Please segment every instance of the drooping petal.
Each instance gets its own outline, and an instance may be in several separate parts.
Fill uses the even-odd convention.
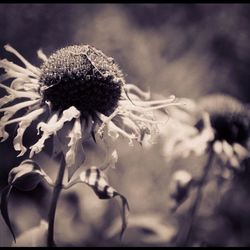
[[[27,149],[23,144],[23,136],[26,130],[30,125],[32,122],[32,120],[28,120],[30,121],[21,121],[17,130],[17,134],[13,141],[14,147],[14,148],[16,151],[20,151],[19,155],[17,157],[23,156],[27,150]]]
[[[27,75],[29,72],[31,76],[37,76],[34,73],[26,71],[28,70],[24,68],[7,60],[8,59],[2,59],[4,60],[0,60],[0,67],[5,69],[7,73],[8,72],[15,72],[20,74]]]
[[[30,158],[34,157],[35,152],[36,154],[40,152],[44,146],[45,141],[52,135],[57,133],[64,125],[64,123],[70,121],[75,118],[79,118],[80,116],[80,111],[78,110],[73,106],[72,106],[66,110],[63,111],[62,117],[58,120],[58,114],[53,115],[52,117],[47,124],[43,122],[40,122],[37,126],[38,132],[40,129],[43,133],[42,136],[38,141],[37,143],[30,147],[31,151],[30,154]]]
[[[13,98],[10,100],[14,100],[16,98],[28,98],[32,100],[37,99],[41,99],[41,95],[39,93],[33,92],[22,91],[18,91],[9,87],[5,85],[0,83],[0,88],[2,88],[6,90],[12,97]]]
[[[105,157],[105,159],[101,166],[99,167],[102,171],[103,170],[107,168],[112,167],[114,168],[116,163],[117,163],[118,159],[118,154],[115,145],[114,139],[108,135],[108,129],[107,126],[104,130],[103,140],[106,152]]]
[[[29,81],[24,81],[23,79],[15,78],[17,79],[13,80],[10,86],[10,88],[15,89],[13,90],[17,90],[21,91],[19,90],[29,91],[38,92],[40,85],[38,81],[39,80],[33,81],[32,82],[30,78]]]
[[[145,92],[143,91],[135,85],[133,84],[125,84],[125,88],[129,93],[133,92],[138,95],[145,99],[146,100],[148,100],[150,97],[151,96],[150,91]]]
[[[65,161],[66,159],[66,165],[67,167],[71,167],[75,164],[76,160],[76,155],[77,157],[78,150],[77,150],[80,145],[82,141],[82,131],[80,118],[77,118],[74,123],[74,125],[72,129],[69,133],[68,137],[70,138],[70,142],[68,144],[69,149],[67,153],[66,154]]]
[[[31,121],[31,122],[43,113],[45,112],[45,107],[38,109],[28,113],[27,115],[17,118],[10,120],[7,121],[2,124],[0,124],[0,138],[4,138],[2,139],[4,140],[8,138],[8,133],[4,130],[5,126],[9,125],[10,124],[24,121],[28,122]]]
[[[36,67],[31,64],[17,51],[12,47],[8,44],[4,46],[5,50],[12,53],[18,57],[23,63],[26,67],[29,72],[29,74],[35,74],[37,76],[41,75],[40,74],[40,69]]]

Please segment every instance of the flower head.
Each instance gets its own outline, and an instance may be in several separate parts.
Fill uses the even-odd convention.
[[[102,139],[107,152],[106,159],[101,167],[103,169],[109,166],[113,166],[117,160],[117,153],[113,143],[119,136],[127,138],[130,145],[136,141],[141,143],[146,134],[152,135],[160,121],[155,121],[152,110],[164,108],[174,103],[174,97],[157,101],[149,101],[149,93],[144,92],[134,85],[125,83],[124,77],[122,72],[112,58],[107,56],[100,51],[89,45],[79,45],[69,46],[58,50],[48,57],[39,49],[38,56],[44,61],[40,67],[33,66],[14,49],[6,44],[5,49],[18,57],[24,65],[24,68],[5,59],[0,60],[0,67],[6,71],[0,78],[1,83],[11,79],[11,86],[0,83],[0,87],[8,93],[0,99],[0,112],[4,112],[0,122],[0,136],[4,141],[9,137],[5,127],[10,124],[18,123],[17,133],[14,139],[14,147],[16,151],[20,151],[19,156],[24,155],[27,149],[23,144],[24,133],[34,120],[39,120],[37,130],[40,137],[38,141],[29,147],[29,158],[42,151],[45,145],[46,140],[53,136],[55,148],[64,152],[67,166],[80,165],[84,159],[78,161],[78,156],[84,154],[82,142],[87,139],[98,136]],[[21,108],[26,110],[26,115],[11,119]],[[68,128],[66,135],[62,138],[57,134],[66,127]],[[17,104],[10,103],[17,100]]]
[[[223,162],[233,167],[239,167],[242,161],[248,157],[249,157],[250,122],[250,114],[246,107],[239,101],[231,96],[219,94],[204,96],[202,99],[195,104],[196,108],[191,111],[187,112],[190,117],[189,121],[184,124],[182,128],[182,133],[181,137],[174,135],[165,143],[165,152],[169,155],[170,153],[187,156],[191,153],[195,153],[197,155],[201,155],[211,148]],[[180,122],[176,119],[177,124],[181,127]]]

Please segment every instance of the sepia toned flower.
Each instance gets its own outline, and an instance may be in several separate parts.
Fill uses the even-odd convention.
[[[41,66],[37,67],[31,64],[10,45],[6,45],[5,49],[15,55],[25,66],[20,66],[5,59],[0,60],[0,66],[6,72],[0,76],[0,87],[8,93],[0,99],[0,111],[3,115],[0,121],[0,136],[4,142],[9,136],[5,129],[9,124],[18,123],[17,133],[13,141],[15,150],[19,152],[19,156],[25,155],[27,149],[23,142],[24,135],[33,121],[38,120],[37,131],[40,136],[39,140],[28,148],[30,158],[42,151],[48,138],[53,138],[55,151],[63,151],[66,161],[66,165],[70,167],[83,162],[84,158],[79,161],[77,157],[85,154],[82,145],[83,141],[92,137],[94,141],[97,136],[104,142],[106,153],[106,158],[100,168],[104,169],[115,164],[118,157],[113,142],[120,136],[126,138],[130,146],[135,142],[141,143],[146,135],[153,135],[157,129],[157,122],[154,118],[152,111],[158,109],[164,108],[174,103],[174,97],[158,101],[149,101],[150,94],[141,90],[135,85],[125,83],[123,73],[111,57],[107,57],[100,51],[89,45],[79,45],[69,46],[58,50],[48,57],[39,49],[38,56],[43,62]],[[12,118],[19,110],[27,110],[22,117]],[[10,87],[1,82],[11,81]],[[64,136],[58,136],[59,132],[64,130]]]
[[[0,76],[0,88],[8,93],[0,99],[0,137],[4,142],[9,136],[5,126],[16,123],[18,125],[16,134],[13,141],[14,149],[19,152],[18,157],[22,156],[27,152],[29,153],[28,160],[23,162],[11,171],[9,177],[9,182],[2,193],[0,209],[4,219],[15,240],[15,235],[11,225],[8,213],[8,200],[13,186],[23,190],[33,189],[44,179],[53,189],[52,199],[48,219],[48,236],[47,240],[48,246],[56,246],[53,237],[54,220],[57,202],[62,188],[67,189],[76,184],[80,183],[88,185],[100,199],[108,199],[119,197],[122,204],[121,214],[122,218],[122,225],[121,238],[127,224],[127,212],[129,208],[126,198],[109,184],[102,170],[115,166],[118,159],[118,155],[115,144],[116,140],[120,137],[125,138],[131,147],[136,142],[142,144],[146,137],[150,140],[158,133],[158,124],[167,120],[160,121],[155,119],[153,111],[164,109],[169,106],[178,104],[173,96],[163,100],[150,100],[150,93],[143,91],[133,84],[126,83],[122,72],[112,57],[107,56],[100,51],[89,45],[73,45],[58,50],[48,57],[39,49],[38,56],[43,62],[40,67],[32,65],[10,45],[6,45],[5,49],[15,55],[25,66],[20,66],[5,59],[0,60],[0,67],[6,72]],[[54,183],[32,158],[43,151],[49,138],[53,140],[53,157],[60,156],[60,166],[56,180]],[[105,158],[99,166],[87,166],[85,170],[75,173],[84,163],[85,159],[84,142],[90,140],[102,145],[106,153]],[[37,124],[37,134],[40,138],[27,149],[23,142],[24,135],[35,120]],[[22,116],[19,111],[26,111]],[[66,184],[63,180],[66,175]]]
[[[238,100],[228,95],[218,94],[214,94],[203,97],[200,101],[195,103],[195,108],[186,112],[182,111],[184,115],[189,115],[190,119],[187,119],[182,125],[180,114],[178,119],[174,120],[173,124],[182,128],[182,132],[177,135],[173,134],[169,136],[169,140],[165,141],[164,151],[166,155],[180,155],[186,157],[193,153],[199,156],[206,153],[210,149],[216,154],[223,163],[237,169],[243,160],[249,157],[250,119],[250,114],[246,106]]]

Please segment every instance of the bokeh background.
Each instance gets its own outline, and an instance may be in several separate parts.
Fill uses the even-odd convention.
[[[64,46],[75,44],[90,44],[101,50],[106,54],[113,57],[123,70],[128,83],[133,83],[145,90],[150,89],[153,93],[167,96],[171,94],[196,100],[206,94],[218,92],[230,94],[247,103],[250,102],[250,69],[250,5],[246,4],[0,4],[0,58],[7,57],[15,61],[14,57],[3,49],[4,44],[10,44],[36,66],[42,62],[37,58],[36,51],[41,48],[47,55]],[[161,143],[150,148],[143,148],[139,146],[132,148],[125,146],[123,141],[119,149],[120,157],[116,169],[109,172],[110,182],[118,190],[127,197],[131,208],[131,217],[134,221],[134,225],[143,225],[129,229],[122,243],[117,236],[112,236],[112,222],[119,218],[119,209],[115,201],[99,201],[91,191],[82,186],[66,192],[62,195],[57,215],[56,230],[56,239],[59,245],[70,246],[101,246],[134,245],[138,246],[159,245],[174,245],[174,239],[180,227],[178,215],[171,215],[168,208],[168,186],[173,169],[188,168],[194,172],[199,171],[201,159],[181,160],[169,164],[162,155]],[[219,205],[215,207],[216,190],[213,186],[205,197],[194,230],[194,241],[198,244],[228,246],[246,246],[250,244],[249,235],[250,229],[249,198],[249,181],[236,181],[228,192],[220,200]],[[9,206],[12,223],[17,235],[39,224],[41,218],[46,218],[50,193],[49,188],[40,184],[34,191],[24,193],[14,190]],[[0,189],[6,185],[9,170],[20,162],[16,152],[12,148],[11,138],[0,145]],[[12,240],[5,224],[0,218],[0,246],[9,246]],[[53,176],[56,170],[56,164],[45,153],[38,157],[48,172]],[[157,230],[161,231],[163,237],[156,234]],[[9,126],[9,131],[14,131],[14,126]],[[27,135],[26,141],[34,140]],[[185,213],[185,208],[178,213]]]

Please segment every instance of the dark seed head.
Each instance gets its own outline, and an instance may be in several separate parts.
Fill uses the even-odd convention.
[[[124,82],[123,74],[115,62],[114,59],[105,55],[100,51],[89,45],[76,45],[63,48],[54,52],[41,67],[41,74],[40,81],[43,85],[42,92],[44,100],[50,100],[53,110],[63,110],[68,108],[71,106],[75,106],[84,115],[91,114],[98,112],[108,115],[114,111],[120,98],[122,85]]]
[[[250,121],[250,117],[249,113],[242,103],[236,99],[227,95],[218,94],[214,95],[210,95],[205,97],[200,100],[199,105],[200,108],[208,113],[210,117],[212,127],[215,129],[216,135],[216,140],[225,140],[230,143],[238,142],[243,145],[246,144],[249,137]],[[197,126],[200,130],[204,127],[202,120],[198,120]]]

